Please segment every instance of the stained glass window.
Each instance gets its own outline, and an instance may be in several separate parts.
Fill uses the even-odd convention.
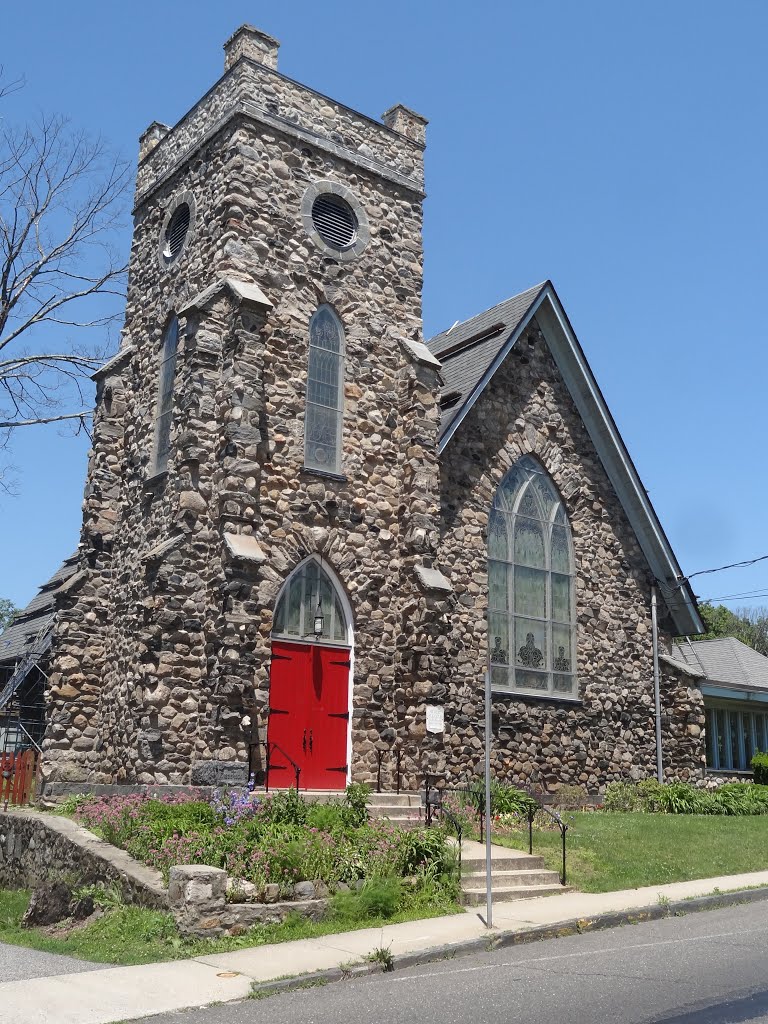
[[[344,338],[342,326],[337,316],[329,306],[325,305],[319,307],[310,321],[308,373],[305,430],[305,467],[337,473],[341,472],[341,441],[343,410]]]
[[[335,587],[330,577],[317,561],[311,559],[306,562],[291,576],[283,589],[274,614],[272,635],[296,640],[305,639],[322,642],[348,644],[348,630],[346,617]],[[319,615],[323,616],[323,631],[318,637],[314,630],[315,618]]]
[[[158,395],[155,422],[153,468],[155,474],[166,471],[170,452],[170,438],[173,409],[173,395],[175,379],[177,346],[178,340],[178,319],[174,316],[170,321],[165,331],[160,359],[158,383]]]
[[[534,458],[526,456],[511,469],[499,486],[490,513],[488,535],[489,633],[492,686],[497,690],[574,698],[577,693],[575,666],[575,629],[572,545],[568,520],[559,495],[550,478]]]

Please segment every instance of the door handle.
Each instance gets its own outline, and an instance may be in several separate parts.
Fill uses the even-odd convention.
[[[312,730],[310,730],[309,741],[309,749],[310,753],[312,753],[313,745],[313,739]]]
[[[306,753],[307,747],[307,739],[306,728],[303,735],[302,746],[304,753]],[[311,740],[310,742],[310,751],[311,749]]]

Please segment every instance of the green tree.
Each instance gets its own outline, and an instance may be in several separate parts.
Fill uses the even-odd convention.
[[[15,615],[20,610],[8,599],[0,598],[0,632],[4,630],[10,623]]]
[[[714,639],[722,637],[732,636],[764,655],[768,656],[768,609],[763,607],[751,609],[744,608],[732,610],[722,605],[714,605],[709,602],[702,602],[698,607],[707,632],[697,637],[691,637],[692,640]]]

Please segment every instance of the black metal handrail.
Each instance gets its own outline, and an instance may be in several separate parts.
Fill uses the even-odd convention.
[[[561,833],[562,855],[561,886],[566,886],[567,882],[566,849],[566,834],[569,826],[561,817],[557,812],[550,809],[530,794],[532,800],[536,800],[536,807],[529,806],[528,811],[529,841],[529,855],[533,854],[533,824],[536,814],[540,810],[546,814],[555,821]]]
[[[479,784],[460,787],[448,787],[434,785],[438,777],[425,773],[425,819],[427,826],[431,825],[435,811],[444,817],[448,815],[455,820],[455,816],[444,805],[444,795],[451,793],[458,795],[472,807],[477,817],[480,837],[480,842],[484,842],[485,818],[485,788]],[[567,861],[566,836],[569,826],[557,812],[544,805],[541,800],[528,790],[523,790],[532,802],[528,805],[526,815],[528,823],[528,851],[531,856],[533,852],[533,825],[536,815],[540,811],[554,821],[561,833],[562,855],[560,881],[562,886],[567,886]]]
[[[295,787],[298,794],[300,787],[300,780],[301,768],[285,750],[275,742],[268,742],[266,745],[266,762],[265,785],[265,791],[269,793],[269,778],[271,754],[273,750],[279,751],[290,763],[293,767],[295,775]]]
[[[396,792],[399,795],[401,791],[401,772],[402,748],[398,745],[393,745],[391,748],[376,749],[377,763],[377,782],[376,793],[382,793],[381,784],[382,764],[385,756],[389,755],[391,757],[394,751],[395,763],[395,770]]]

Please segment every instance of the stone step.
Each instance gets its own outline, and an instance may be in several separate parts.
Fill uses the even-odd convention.
[[[525,886],[559,884],[559,876],[555,871],[545,870],[515,871],[492,871],[492,889]],[[481,888],[485,890],[486,878],[485,872],[462,875],[462,888],[467,891]]]
[[[368,796],[367,803],[369,807],[385,806],[390,807],[398,806],[403,807],[421,807],[422,801],[420,794],[411,792],[394,793],[390,792],[384,792],[382,793],[373,793]]]
[[[493,887],[493,901],[510,901],[521,900],[571,891],[570,887],[561,885],[559,883],[525,886]],[[480,906],[486,904],[486,891],[484,886],[463,890],[462,897],[462,903],[467,906]]]
[[[545,865],[543,857],[533,855],[519,854],[515,856],[493,856],[492,861],[492,875],[496,875],[497,871],[536,870],[544,869]],[[486,863],[484,859],[466,856],[462,857],[462,873],[472,873],[476,872],[485,874]]]

